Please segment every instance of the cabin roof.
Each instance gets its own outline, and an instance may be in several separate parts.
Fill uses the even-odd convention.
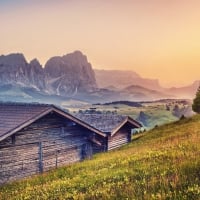
[[[76,114],[75,116],[86,123],[91,125],[93,127],[103,132],[108,134],[109,133],[112,135],[118,131],[124,124],[128,122],[128,123],[132,125],[133,128],[139,128],[142,126],[141,124],[130,117],[122,115],[114,114],[85,114],[79,113],[81,114]]]
[[[55,106],[51,104],[27,103],[4,103],[0,102],[0,141],[1,141],[15,133],[23,128],[24,128],[31,124],[42,117],[52,112],[54,112],[65,118],[69,119],[78,124],[104,137],[106,137],[108,133],[113,136],[124,124],[128,122],[133,128],[139,128],[142,126],[140,123],[129,117],[120,115],[112,114],[78,114],[74,116]]]
[[[28,103],[0,103],[0,141],[4,139],[32,123],[51,112],[55,112],[60,115],[75,122],[80,125],[84,127],[105,137],[107,135],[80,120],[70,114],[55,106],[50,104]]]

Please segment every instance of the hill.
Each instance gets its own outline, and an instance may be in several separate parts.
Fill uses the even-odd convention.
[[[97,83],[99,87],[106,88],[110,88],[111,86],[115,87],[119,89],[122,89],[131,85],[139,85],[146,88],[156,90],[162,90],[158,80],[156,79],[149,79],[141,77],[140,75],[133,71],[117,70],[100,70],[96,69],[94,70],[95,74]]]
[[[141,86],[142,87],[146,89],[154,90],[154,96],[156,92],[157,94],[158,95],[164,97],[164,96],[180,98],[186,98],[193,99],[197,89],[199,85],[199,80],[194,81],[192,84],[185,86],[181,87],[177,87],[165,88],[161,86],[158,79],[154,79],[144,78],[134,71],[118,70],[103,70],[95,69],[94,71],[95,73],[96,81],[99,87],[113,90],[118,91],[116,90],[127,88],[132,86],[133,85]],[[139,91],[142,95],[147,93],[142,90],[142,88]],[[153,96],[152,92],[149,96]]]
[[[200,126],[200,116],[194,116],[193,118],[185,119],[156,128],[148,132],[135,136],[130,144],[114,151],[95,155],[93,159],[89,160],[69,166],[63,167],[40,176],[36,176],[22,181],[16,182],[0,187],[0,199],[172,199],[174,200],[179,199],[183,200],[186,199],[195,200],[199,199],[200,193],[200,136],[199,132]]]
[[[184,98],[190,98],[195,96],[197,89],[199,86],[199,80],[194,81],[191,85],[189,85],[184,87],[180,87],[178,88],[174,87],[166,89],[166,92],[170,94],[171,94]]]

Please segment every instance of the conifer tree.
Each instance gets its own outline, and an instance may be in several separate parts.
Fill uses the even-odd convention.
[[[192,106],[192,110],[197,113],[200,114],[200,85],[196,93],[196,97],[194,98]]]

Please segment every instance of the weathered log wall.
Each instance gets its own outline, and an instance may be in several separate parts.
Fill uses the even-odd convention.
[[[130,142],[130,133],[129,133],[130,131],[126,129],[128,128],[124,127],[122,128],[116,133],[111,137],[110,135],[108,138],[108,151],[119,147]]]
[[[39,172],[39,146],[37,142],[33,144],[13,146],[9,146],[1,148],[0,149],[0,184],[13,180],[18,179],[25,177],[29,175],[35,174]]]

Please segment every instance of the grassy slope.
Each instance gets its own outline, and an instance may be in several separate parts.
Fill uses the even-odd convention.
[[[195,200],[200,199],[200,116],[196,116],[190,119],[187,119],[157,128],[135,138],[132,143],[112,152],[95,155],[93,159],[55,170],[40,176],[36,176],[25,180],[0,187],[0,199],[166,199]]]

